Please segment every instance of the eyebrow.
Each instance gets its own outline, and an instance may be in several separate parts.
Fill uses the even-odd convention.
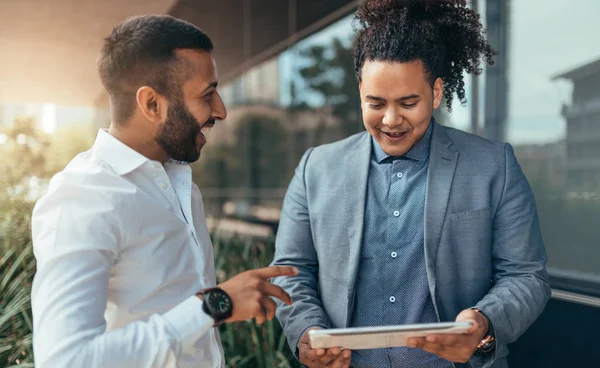
[[[218,86],[218,82],[214,81],[216,82],[213,82],[206,87],[201,93],[203,94],[212,88],[216,88]]]
[[[419,95],[415,94],[410,94],[412,95],[403,96],[395,100],[396,102],[400,102],[416,98],[420,97]],[[385,101],[385,99],[381,97],[371,95],[367,95],[366,98],[369,99],[377,101]]]

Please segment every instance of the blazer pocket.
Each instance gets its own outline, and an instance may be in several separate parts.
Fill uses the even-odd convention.
[[[450,218],[451,221],[461,221],[482,218],[480,217],[488,216],[491,209],[490,207],[480,209],[456,212],[451,213]]]

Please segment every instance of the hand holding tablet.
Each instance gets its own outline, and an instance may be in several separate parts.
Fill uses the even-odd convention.
[[[309,331],[310,345],[312,349],[338,347],[351,350],[394,347],[406,346],[408,337],[424,337],[431,334],[458,334],[465,333],[473,324],[469,321],[465,322],[451,322],[405,325],[350,328],[314,330]]]

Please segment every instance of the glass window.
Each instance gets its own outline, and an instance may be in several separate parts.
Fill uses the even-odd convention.
[[[553,1],[551,6],[544,0],[516,1],[479,1],[478,5],[492,45],[501,52],[494,66],[484,69],[484,74],[476,78],[465,77],[467,105],[455,101],[451,114],[441,107],[435,115],[441,123],[471,132],[474,118],[478,118],[477,133],[490,138],[511,142],[535,194],[551,272],[600,279],[600,247],[596,247],[600,234],[600,125],[600,48],[590,41],[591,35],[600,34],[600,24],[594,17],[600,10],[600,3],[594,0],[583,0],[575,6],[568,0]],[[294,45],[283,53],[245,72],[236,80],[223,87],[222,94],[229,111],[228,120],[217,125],[208,138],[211,148],[203,151],[203,157],[196,165],[195,180],[202,188],[209,216],[234,215],[249,218],[268,213],[263,219],[276,223],[286,187],[301,156],[308,147],[338,140],[362,130],[359,96],[352,65],[352,14]]]
[[[208,216],[232,215],[257,222],[276,224],[287,186],[302,155],[308,148],[340,139],[362,130],[359,96],[352,61],[352,14],[322,30],[295,44],[279,55],[256,66],[221,88],[221,95],[228,109],[228,117],[224,122],[218,123],[208,135],[208,149],[203,150],[202,157],[194,166],[194,180],[201,187]]]
[[[542,0],[512,1],[506,8],[508,23],[508,45],[506,50],[499,50],[508,54],[508,112],[506,122],[506,139],[514,145],[519,160],[535,193],[544,238],[549,258],[548,264],[550,273],[600,280],[600,225],[600,102],[600,46],[592,40],[594,34],[600,34],[600,25],[595,16],[600,10],[600,3],[594,0],[581,0],[574,6],[573,1],[563,0],[552,1],[552,5]]]

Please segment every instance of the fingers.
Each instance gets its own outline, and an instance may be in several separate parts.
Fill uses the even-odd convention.
[[[350,363],[351,357],[351,351],[349,350],[344,350],[342,353],[343,357],[349,361]]]
[[[276,277],[283,276],[294,276],[298,274],[297,268],[289,266],[271,266],[269,267],[263,268],[253,271],[257,276],[265,280]]]
[[[446,346],[436,342],[429,341],[425,338],[411,338],[408,343],[408,346],[412,348],[419,348],[425,351],[432,353],[441,357],[445,357],[444,353]]]
[[[448,346],[436,343],[434,343],[425,341],[422,346],[421,349],[437,355],[439,355],[443,353],[447,347]]]
[[[310,367],[323,367],[327,366],[329,368],[348,368],[351,361],[351,350],[342,350],[341,348],[337,347],[326,349],[311,349],[308,343],[301,340],[299,356],[302,363]],[[307,332],[303,337],[307,336]]]
[[[307,345],[306,347],[302,348],[301,349],[301,356],[303,355],[304,357],[303,362],[312,362],[318,360],[323,356],[325,355],[325,349],[312,349]],[[303,363],[306,364],[308,363]]]
[[[456,362],[466,362],[472,355],[477,344],[472,335],[460,334],[455,334],[453,335],[430,335],[425,338],[421,337],[417,338],[411,338],[407,341],[407,345],[412,348],[419,348],[423,350],[434,354],[444,359]]]
[[[240,321],[254,318],[257,324],[262,324],[267,320],[271,320],[274,316],[277,304],[269,298],[271,296],[279,299],[289,305],[293,303],[289,294],[280,287],[272,284],[267,280],[276,276],[296,275],[298,271],[295,267],[287,266],[273,266],[256,270],[252,270],[241,273],[233,277],[229,280],[219,285],[231,298],[234,306],[232,316],[226,321]]]
[[[407,340],[407,346],[411,348],[420,348],[426,343],[425,338],[421,337],[412,337]]]
[[[464,342],[464,335],[461,335],[449,334],[447,335],[430,335],[425,338],[426,342],[433,343],[442,344],[440,345],[453,346],[459,344],[460,342]]]
[[[266,315],[265,310],[261,302],[259,300],[253,310],[253,315],[257,324],[261,325],[262,324],[266,321],[267,316]]]
[[[328,355],[332,357],[337,357],[341,352],[342,351],[341,348],[337,347],[334,347],[327,350],[327,354],[325,355]]]
[[[266,317],[269,321],[273,319],[274,318],[277,306],[275,302],[267,296],[263,296],[260,301],[261,305],[262,305],[264,310],[266,313]]]
[[[269,296],[273,296],[281,300],[290,306],[292,304],[292,300],[289,294],[281,288],[266,281],[259,283],[258,287],[259,291]]]
[[[330,348],[325,351],[325,355],[324,353],[318,360],[321,364],[329,366],[339,357],[341,353],[341,349],[339,348]]]
[[[349,350],[344,350],[344,351],[336,357],[333,361],[328,364],[328,368],[349,368],[351,360],[351,351]]]

